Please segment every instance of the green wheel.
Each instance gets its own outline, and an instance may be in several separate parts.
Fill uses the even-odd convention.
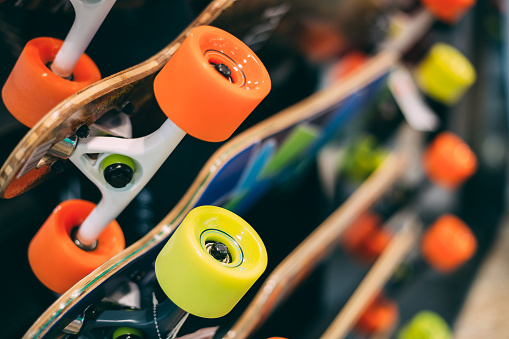
[[[411,319],[412,320],[405,325],[398,334],[398,339],[451,339],[453,338],[451,329],[445,320],[441,316],[434,312],[430,311],[421,311]]]
[[[143,332],[134,328],[126,327],[120,327],[115,330],[112,335],[112,339],[143,339],[144,337]]]
[[[206,318],[216,318],[226,315],[237,303],[264,271],[267,264],[267,255],[265,247],[259,236],[249,224],[237,215],[222,208],[211,206],[202,206],[194,209],[189,213],[157,257],[155,265],[155,270],[158,281],[166,295],[180,308],[194,315]]]

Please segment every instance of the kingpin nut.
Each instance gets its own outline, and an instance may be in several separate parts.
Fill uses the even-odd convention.
[[[134,173],[133,169],[129,166],[125,164],[121,163],[115,163],[106,167],[103,172],[104,177],[106,181],[110,185],[115,188],[122,188],[128,185],[131,181],[133,177]]]

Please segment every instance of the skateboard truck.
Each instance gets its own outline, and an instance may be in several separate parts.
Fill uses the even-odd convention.
[[[94,210],[80,226],[76,237],[82,245],[89,246],[95,242],[102,231],[109,223],[117,217],[120,213],[144,187],[186,134],[168,118],[157,131],[145,137],[134,139],[126,139],[107,137],[90,137],[86,139],[81,139],[69,159],[98,187],[102,195],[102,199]],[[117,172],[130,173],[130,180],[126,180],[127,176],[119,176]],[[99,154],[96,160],[88,154]]]
[[[63,78],[67,78],[71,76],[78,61],[89,44],[112,7],[117,0],[70,0],[75,10],[75,21],[54,60],[49,67],[54,73]]]
[[[205,141],[221,141],[226,140],[268,92],[266,71],[248,47],[238,50],[242,43],[232,36],[224,38],[225,32],[203,26],[194,29],[171,60],[154,80],[154,91],[159,104],[168,118],[158,130],[150,135],[136,139],[122,139],[107,137],[91,137],[80,140],[70,159],[100,190],[103,197],[95,209],[81,225],[76,236],[79,241],[86,246],[92,244],[107,225],[114,220],[147,183],[178,144],[187,133]],[[202,105],[190,104],[184,99],[191,92],[199,92],[204,100]],[[201,65],[215,64],[212,72],[204,72]],[[218,79],[217,72],[223,77],[228,76],[230,83],[224,84],[224,80]],[[90,158],[87,154],[99,154],[97,159]],[[242,61],[236,63],[232,57],[238,58],[240,53]],[[203,41],[208,39],[209,46],[204,46]],[[219,91],[212,91],[214,87],[219,87]],[[244,105],[244,112],[240,111]]]

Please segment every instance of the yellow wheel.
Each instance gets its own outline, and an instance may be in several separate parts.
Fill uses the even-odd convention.
[[[435,43],[432,47],[427,55],[417,66],[415,70],[415,76],[420,89],[429,96],[435,100],[445,105],[452,106],[458,102],[469,88],[473,85],[476,79],[476,73],[475,69],[468,59],[458,50],[450,45],[443,43]]]
[[[157,257],[155,265],[155,270],[158,281],[166,295],[180,308],[194,315],[206,318],[217,318],[225,315],[231,310],[265,270],[267,263],[267,255],[265,247],[259,236],[249,224],[237,215],[222,208],[211,206],[202,206],[194,209],[189,213]]]

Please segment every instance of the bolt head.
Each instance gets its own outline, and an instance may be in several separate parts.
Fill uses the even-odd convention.
[[[106,181],[110,185],[115,188],[122,188],[126,186],[132,180],[134,173],[133,169],[127,165],[122,163],[116,163],[112,164],[105,168],[103,174]]]
[[[81,125],[76,131],[76,135],[80,138],[86,138],[89,136],[90,132],[90,131],[89,127],[85,124],[83,125]]]
[[[210,250],[210,254],[217,260],[222,261],[227,258],[228,254],[229,254],[228,247],[224,244],[220,242],[216,242],[211,246]]]
[[[227,79],[230,79],[231,77],[231,70],[225,65],[221,63],[215,64],[215,69],[223,76]]]

